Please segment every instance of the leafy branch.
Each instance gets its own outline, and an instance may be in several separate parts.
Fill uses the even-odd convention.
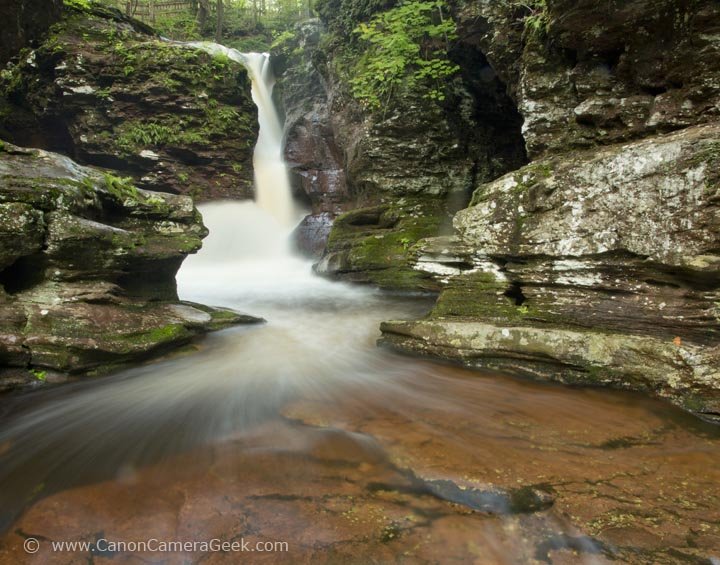
[[[367,23],[360,23],[354,31],[368,47],[355,66],[354,77],[350,80],[353,96],[369,109],[376,109],[389,103],[394,94],[401,90],[414,90],[420,92],[423,97],[434,100],[445,100],[444,81],[458,71],[459,67],[447,58],[449,43],[456,38],[456,27],[453,19],[444,17],[443,10],[446,6],[444,0],[407,0],[396,7],[378,14]]]

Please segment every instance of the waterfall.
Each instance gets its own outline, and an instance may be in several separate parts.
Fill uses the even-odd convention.
[[[177,276],[178,290],[182,298],[215,305],[225,305],[267,316],[265,304],[296,300],[300,290],[305,291],[304,301],[319,292],[324,299],[334,294],[351,294],[356,292],[313,276],[310,261],[292,254],[290,236],[303,214],[293,201],[287,170],[282,156],[283,126],[272,99],[274,80],[268,53],[243,53],[213,42],[193,42],[180,45],[201,49],[213,55],[223,55],[244,65],[252,79],[252,97],[258,108],[259,134],[254,154],[256,201],[230,201],[205,203],[198,206],[210,231],[200,252],[187,258]],[[242,304],[238,304],[239,295],[243,298]]]
[[[252,78],[252,96],[258,108],[258,113],[260,130],[254,154],[254,165],[257,203],[262,208],[274,215],[283,227],[293,227],[299,219],[293,200],[287,171],[282,154],[283,127],[272,99],[272,91],[274,84],[274,78],[270,64],[269,54],[249,53],[246,57],[246,65]]]
[[[287,169],[282,155],[283,143],[283,126],[272,98],[272,93],[275,82],[268,53],[243,53],[216,43],[208,42],[190,42],[183,45],[204,50],[212,55],[222,54],[246,67],[252,82],[252,97],[258,109],[259,134],[255,149],[253,163],[254,167],[256,198],[257,205],[274,217],[284,231],[293,228],[301,217],[293,201]]]

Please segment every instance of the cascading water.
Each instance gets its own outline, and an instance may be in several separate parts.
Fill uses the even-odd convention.
[[[287,171],[282,157],[283,127],[272,99],[272,89],[274,85],[274,78],[271,67],[269,54],[248,53],[244,57],[253,81],[252,96],[258,108],[260,130],[254,154],[254,164],[256,188],[256,202],[263,209],[271,213],[284,228],[293,227],[298,221],[298,214],[293,202]]]
[[[291,228],[300,220],[299,213],[293,201],[287,170],[282,156],[283,126],[272,98],[272,94],[275,81],[270,62],[270,56],[266,53],[243,53],[216,43],[206,42],[191,42],[186,45],[204,50],[213,55],[221,54],[245,66],[249,73],[252,83],[252,97],[258,109],[259,134],[254,153],[254,165],[256,200],[257,205],[275,218],[283,230]]]
[[[269,320],[265,326],[240,327],[209,335],[194,351],[94,381],[89,380],[19,398],[0,423],[0,562],[71,562],[65,554],[52,555],[45,546],[31,561],[23,551],[24,535],[60,541],[107,539],[234,540],[243,535],[288,541],[289,553],[269,555],[274,563],[360,563],[405,561],[422,563],[467,562],[490,564],[545,562],[547,552],[571,548],[573,563],[594,563],[602,547],[582,535],[563,515],[552,510],[517,514],[517,502],[531,498],[532,489],[511,500],[497,489],[545,483],[582,490],[589,468],[599,473],[586,494],[592,503],[604,483],[612,484],[616,477],[643,476],[662,459],[662,489],[693,479],[698,494],[712,490],[710,470],[720,468],[720,458],[708,452],[711,440],[674,424],[680,417],[664,406],[662,418],[655,402],[621,393],[573,390],[484,375],[400,357],[373,347],[381,319],[419,316],[429,304],[314,278],[309,263],[288,253],[288,236],[296,217],[281,155],[281,126],[272,104],[268,56],[242,54],[216,44],[197,44],[198,48],[221,53],[246,64],[251,71],[261,130],[256,151],[257,202],[212,203],[201,207],[210,234],[201,252],[185,261],[177,279],[182,298],[257,314]],[[187,552],[166,562],[237,562],[240,556]],[[629,435],[653,441],[614,451],[611,458],[598,444]],[[76,562],[109,557],[121,563],[137,561],[122,553],[104,555],[95,549],[77,555]],[[649,480],[627,496],[642,497],[647,504],[660,499]],[[142,561],[166,561],[163,555],[149,554]],[[671,452],[683,455],[679,462],[667,458]]]

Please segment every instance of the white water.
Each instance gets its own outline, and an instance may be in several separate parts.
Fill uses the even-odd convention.
[[[245,66],[252,80],[252,98],[258,108],[259,133],[253,159],[255,179],[256,201],[258,207],[272,216],[278,224],[273,232],[285,232],[295,226],[302,216],[293,201],[289,179],[282,152],[283,142],[283,126],[272,98],[272,94],[275,80],[270,63],[270,56],[266,53],[243,53],[216,43],[208,42],[193,42],[185,45],[201,49],[213,55],[221,54]]]
[[[208,304],[234,308],[265,317],[271,316],[274,325],[284,328],[289,343],[295,343],[311,335],[304,330],[293,336],[298,327],[296,316],[288,310],[293,304],[327,303],[341,298],[349,301],[366,299],[374,293],[369,290],[330,282],[312,275],[311,262],[291,254],[290,233],[302,216],[293,200],[286,167],[282,155],[283,127],[272,99],[274,81],[268,54],[239,52],[216,43],[199,42],[186,45],[199,48],[214,55],[221,54],[246,66],[252,79],[252,96],[258,108],[259,134],[254,154],[256,202],[216,202],[198,206],[210,231],[199,254],[187,258],[177,278],[181,298]]]

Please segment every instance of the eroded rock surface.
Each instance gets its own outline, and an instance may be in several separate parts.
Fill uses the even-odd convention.
[[[473,365],[505,369],[572,383],[603,384],[654,391],[697,413],[716,419],[720,411],[720,210],[720,155],[718,148],[720,125],[690,127],[677,133],[595,151],[546,158],[477,189],[471,207],[458,213],[454,221],[458,234],[455,240],[430,240],[418,245],[416,268],[434,276],[446,285],[428,320],[384,324],[385,342],[404,348],[462,360]]]
[[[68,373],[100,372],[186,342],[201,332],[255,319],[231,312],[178,301],[174,276],[187,254],[197,252],[207,231],[190,197],[140,190],[128,180],[79,165],[66,157],[41,150],[27,150],[5,143],[0,146],[0,273],[2,312],[0,323],[0,359],[5,369],[0,377],[0,389],[35,380],[43,381]]]
[[[53,27],[39,47],[23,51],[17,64],[4,73],[0,85],[0,137],[23,146],[37,147],[63,153],[81,163],[110,168],[133,177],[140,188],[190,195],[199,200],[226,198],[245,199],[253,196],[252,155],[258,129],[256,108],[250,97],[250,82],[245,68],[233,61],[162,41],[150,29],[112,9],[93,4],[89,11],[66,7],[63,19]]]
[[[462,42],[477,46],[506,84],[524,119],[523,132],[529,156],[534,159],[550,153],[627,141],[718,119],[720,112],[720,42],[718,38],[720,6],[711,0],[688,2],[635,0],[624,2],[607,2],[552,0],[536,10],[536,26],[523,25],[523,19],[531,13],[522,3],[504,2],[461,3],[456,12]]]

